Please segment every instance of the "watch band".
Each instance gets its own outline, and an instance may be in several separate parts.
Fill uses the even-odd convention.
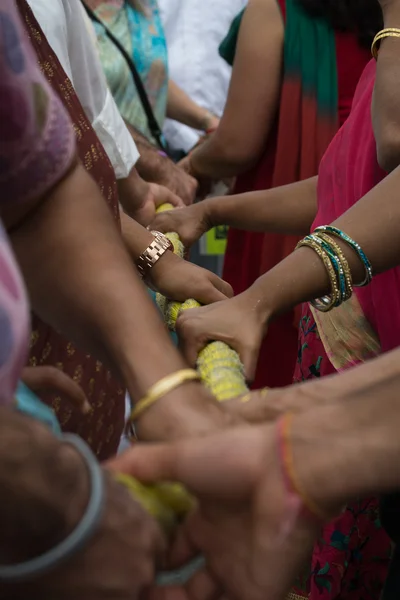
[[[150,231],[154,237],[154,240],[145,250],[136,261],[137,268],[142,279],[145,279],[151,269],[165,253],[167,250],[173,251],[173,244],[163,233],[156,231]]]

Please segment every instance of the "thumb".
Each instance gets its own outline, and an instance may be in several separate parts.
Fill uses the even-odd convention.
[[[211,272],[209,272],[209,274],[210,280],[213,284],[224,296],[228,298],[232,298],[234,294],[232,286],[227,282],[222,279],[215,274]]]
[[[260,459],[259,446],[264,444],[264,431],[247,427],[218,432],[206,437],[169,444],[152,445],[146,444],[139,444],[113,461],[109,466],[139,479],[144,483],[155,483],[161,481],[175,481],[181,483],[193,493],[199,495],[211,495],[215,498],[238,498],[245,495],[258,476]]]
[[[227,298],[211,281],[207,279],[204,285],[204,287],[200,287],[198,291],[195,293],[196,299],[201,305],[206,305],[226,300]]]
[[[111,460],[107,464],[108,468],[130,475],[138,479],[144,483],[152,483],[164,481],[177,481],[177,461],[180,444],[149,444],[151,443],[142,444],[138,443],[132,448]]]
[[[176,208],[181,207],[179,208],[185,207],[184,201],[177,195],[164,186],[160,186],[160,191],[162,192],[159,197],[157,204],[157,207],[164,204],[169,204]]]
[[[243,364],[245,376],[247,381],[250,382],[254,381],[255,376],[258,362],[258,356],[259,346],[256,347],[252,346],[242,346],[237,348],[238,351]]]

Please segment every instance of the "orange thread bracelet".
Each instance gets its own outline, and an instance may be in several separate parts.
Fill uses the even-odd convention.
[[[299,497],[303,504],[305,511],[312,519],[324,522],[328,522],[331,518],[326,514],[323,511],[306,492],[300,482],[295,469],[291,441],[291,434],[293,417],[293,413],[287,413],[278,421],[278,436],[280,453],[283,473],[288,489]]]

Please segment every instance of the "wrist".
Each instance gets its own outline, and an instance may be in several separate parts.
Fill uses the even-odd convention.
[[[400,468],[398,458],[400,450],[400,442],[396,433],[399,424],[396,419],[390,418],[385,420],[381,418],[383,408],[377,398],[375,390],[372,412],[364,404],[366,393],[360,394],[356,401],[347,398],[324,407],[293,416],[292,439],[295,468],[307,494],[328,514],[337,514],[341,507],[356,497],[373,495],[397,489],[400,476]]]
[[[135,424],[135,429],[139,439],[153,441],[167,441],[209,434],[220,429],[228,427],[237,422],[236,418],[226,412],[217,402],[200,382],[192,382],[183,385],[166,395],[148,409],[138,420]]]
[[[248,311],[252,311],[254,314],[256,319],[263,331],[266,331],[270,322],[273,318],[275,314],[274,304],[271,302],[272,298],[267,294],[266,295],[263,288],[258,279],[253,285],[240,295],[245,306]]]

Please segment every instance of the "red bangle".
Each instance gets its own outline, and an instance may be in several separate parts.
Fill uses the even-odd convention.
[[[293,455],[291,443],[291,433],[293,414],[289,412],[279,419],[277,424],[278,436],[278,446],[281,463],[282,471],[284,478],[286,487],[289,494],[296,495],[302,502],[304,515],[308,518],[319,523],[324,523],[331,520],[332,517],[327,515],[307,493],[302,486],[297,475],[294,465]]]

